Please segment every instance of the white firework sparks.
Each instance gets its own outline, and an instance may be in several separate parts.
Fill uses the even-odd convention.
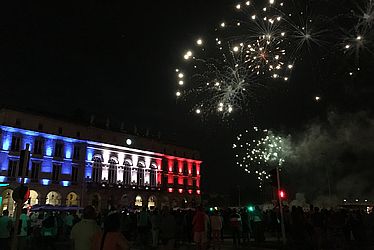
[[[233,145],[233,148],[235,152],[236,164],[245,170],[245,172],[257,175],[257,179],[259,180],[259,186],[260,188],[269,177],[269,171],[276,167],[283,167],[284,163],[291,153],[291,147],[290,138],[275,135],[272,131],[266,130],[261,130],[255,126],[254,128],[238,135],[236,141]]]

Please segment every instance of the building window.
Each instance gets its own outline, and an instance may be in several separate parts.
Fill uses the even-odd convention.
[[[61,135],[62,133],[62,128],[60,128],[62,127],[58,128],[58,134]]]
[[[78,180],[78,166],[74,165],[72,166],[72,170],[71,181],[73,182],[77,182]]]
[[[154,187],[155,185],[156,187],[156,172],[155,170],[151,170],[150,173],[150,186]]]
[[[9,159],[8,168],[8,177],[15,177],[16,173],[17,165],[18,165],[18,161],[10,160]]]
[[[36,139],[34,145],[34,149],[33,153],[37,155],[42,155],[43,142],[42,139]]]
[[[114,160],[110,160],[109,162],[108,179],[109,183],[114,184],[116,183],[117,177],[116,179],[117,166],[116,162]]]
[[[74,146],[73,159],[75,160],[79,160],[80,152],[80,147],[78,146]]]
[[[144,169],[140,167],[138,169],[137,175],[138,185],[140,186],[144,186]]]
[[[55,144],[54,158],[55,157],[61,158],[62,156],[62,152],[63,144],[58,142],[58,143]]]
[[[125,166],[124,169],[124,174],[123,181],[125,185],[130,185],[131,183],[131,166]]]
[[[20,146],[21,138],[16,136],[13,136],[12,139],[11,147],[11,151],[18,151],[20,150]]]
[[[40,164],[41,166],[40,162],[32,162],[31,172],[31,176],[30,176],[32,180],[38,180],[39,176],[40,168]]]
[[[92,181],[95,182],[100,182],[101,178],[101,172],[102,166],[100,158],[96,157],[92,160],[94,161],[92,167]]]
[[[38,130],[43,130],[43,124],[39,123],[38,126]]]
[[[52,181],[58,181],[59,179],[59,177],[61,169],[61,165],[59,164],[53,164],[52,175]]]

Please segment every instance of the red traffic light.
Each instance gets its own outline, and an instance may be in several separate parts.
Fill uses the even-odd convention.
[[[278,193],[279,197],[283,199],[284,198],[286,197],[286,194],[284,190],[279,190]]]

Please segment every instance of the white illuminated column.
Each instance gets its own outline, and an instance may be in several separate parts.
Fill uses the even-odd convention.
[[[131,183],[137,184],[137,168],[134,168],[134,166],[131,170]]]
[[[122,184],[123,182],[123,178],[124,172],[122,164],[121,165],[117,165],[117,183],[119,180]]]
[[[108,169],[109,169],[107,164],[102,163],[102,171],[101,176],[102,174],[102,180],[104,180],[108,181]]]
[[[145,172],[144,180],[146,181],[144,183],[146,186],[147,182],[149,186],[150,184],[150,171],[154,171],[152,170],[146,169]]]

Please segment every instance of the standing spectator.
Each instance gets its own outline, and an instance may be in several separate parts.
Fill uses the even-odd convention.
[[[2,215],[0,218],[0,248],[6,250],[10,249],[9,248],[10,238],[10,234],[12,227],[12,219],[7,215],[9,215],[9,211],[8,210],[4,210]]]
[[[104,221],[104,232],[97,232],[94,236],[93,242],[91,250],[129,250],[129,244],[127,240],[120,231],[120,217],[118,213],[113,213],[108,216]]]
[[[54,243],[56,236],[58,232],[57,220],[53,213],[49,213],[46,217],[42,222],[42,228],[41,233],[43,241],[43,244],[45,248],[53,249],[54,247]]]
[[[208,215],[204,212],[202,207],[200,206],[199,206],[194,216],[192,222],[193,226],[194,238],[195,243],[196,241],[197,250],[204,250],[206,246],[208,240],[207,237],[207,232],[209,219]]]
[[[147,243],[147,237],[149,222],[149,216],[146,207],[143,207],[141,212],[138,214],[137,223],[138,239],[140,243],[143,247],[146,247]]]
[[[121,214],[121,230],[122,234],[127,238],[125,239],[132,240],[132,229],[131,224],[132,226],[132,219],[130,213],[126,208]]]
[[[215,210],[213,214],[210,218],[211,227],[212,235],[212,241],[213,249],[220,249],[221,247],[221,232],[223,224],[222,218],[217,210]]]
[[[92,206],[88,206],[84,209],[83,214],[83,218],[81,221],[74,225],[71,231],[71,238],[73,242],[73,249],[76,250],[90,250],[92,247],[92,241],[95,234],[101,231],[99,226],[97,224],[95,218],[96,220],[96,212],[94,207]]]
[[[264,230],[263,220],[263,216],[262,212],[258,206],[255,206],[255,209],[253,213],[254,232],[254,237],[256,242],[261,242],[265,241]]]
[[[190,245],[192,243],[193,235],[192,229],[193,211],[190,209],[188,209],[188,210],[184,217],[184,231],[186,235],[187,241]]]
[[[234,209],[233,209],[231,214],[230,217],[230,227],[232,232],[233,244],[235,248],[239,247],[240,243],[240,237],[242,229],[242,223],[240,214]]]
[[[161,216],[157,208],[155,208],[153,213],[151,217],[152,235],[152,247],[155,247],[155,249],[158,245],[159,237],[161,222]]]
[[[247,243],[247,245],[250,241],[250,230],[251,232],[250,224],[249,213],[248,215],[247,209],[243,208],[241,212],[242,226],[242,232],[243,244]]]
[[[19,219],[19,224],[17,236],[18,244],[18,249],[25,249],[26,245],[27,237],[28,236],[31,225],[31,223],[30,219],[27,215],[27,209],[22,209],[22,212]]]
[[[160,237],[163,245],[163,249],[167,250],[171,250],[174,249],[175,241],[176,222],[174,217],[170,212],[168,207],[164,207],[162,211],[162,215],[160,231]]]
[[[64,231],[66,236],[69,236],[72,228],[74,224],[74,217],[72,213],[70,211],[64,218]]]

